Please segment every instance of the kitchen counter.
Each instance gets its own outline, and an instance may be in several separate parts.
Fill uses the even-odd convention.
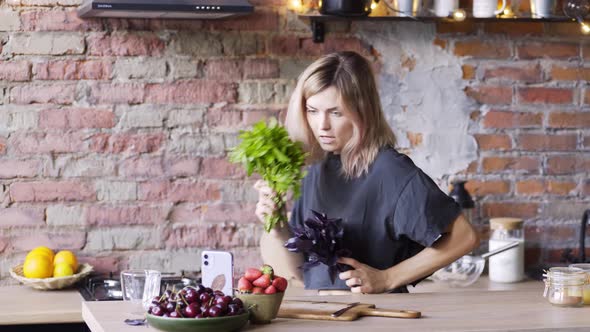
[[[0,325],[39,324],[83,323],[81,311],[81,303],[83,299],[77,290],[73,289],[67,290],[45,291],[35,290],[25,286],[19,285],[17,286],[6,286],[0,287]]]
[[[447,331],[540,331],[571,330],[588,331],[590,327],[590,308],[561,308],[550,305],[542,296],[543,286],[541,282],[532,281],[513,285],[514,290],[494,291],[448,291],[436,293],[365,295],[354,294],[321,296],[321,300],[340,302],[354,302],[373,303],[382,308],[416,310],[422,312],[423,317],[418,319],[406,319],[371,317],[364,317],[352,322],[340,322],[313,320],[287,319],[277,319],[268,325],[249,325],[243,331],[321,331],[337,329],[341,331],[356,331],[363,329],[386,331],[428,330]],[[122,322],[127,318],[141,318],[127,302],[83,302],[82,307],[82,316],[92,332],[128,332],[138,331],[137,327],[128,326]],[[309,296],[305,290],[299,296],[290,291],[284,299],[297,300],[317,300],[319,296]],[[148,327],[140,329],[147,332],[158,330]]]

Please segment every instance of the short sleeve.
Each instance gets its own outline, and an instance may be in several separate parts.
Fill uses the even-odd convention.
[[[431,178],[422,171],[418,170],[405,186],[397,202],[394,213],[393,224],[394,231],[397,237],[404,235],[410,239],[426,247],[430,247],[445,231],[451,223],[457,219],[461,212],[459,205],[450,197],[440,190]]]

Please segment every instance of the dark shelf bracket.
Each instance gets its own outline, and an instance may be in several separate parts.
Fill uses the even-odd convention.
[[[315,43],[323,43],[324,41],[325,29],[324,22],[321,22],[317,20],[312,19],[311,22],[311,26],[313,41]]]

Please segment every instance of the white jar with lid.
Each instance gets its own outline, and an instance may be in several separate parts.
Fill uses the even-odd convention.
[[[524,279],[524,239],[523,220],[518,218],[492,218],[490,221],[491,234],[489,242],[489,250],[491,251],[516,241],[520,244],[513,248],[489,258],[489,278],[491,281],[508,283],[520,281]]]

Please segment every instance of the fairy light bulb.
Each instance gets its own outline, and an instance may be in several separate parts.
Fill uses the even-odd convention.
[[[581,25],[581,30],[583,34],[590,34],[590,25],[586,24],[588,23],[582,22]]]
[[[508,17],[513,17],[514,15],[514,14],[511,8],[507,7],[503,12],[503,16]]]
[[[466,17],[466,12],[462,9],[457,9],[453,11],[452,16],[455,21],[464,21]]]
[[[371,10],[373,10],[379,5],[374,1],[373,0],[370,6]]]
[[[302,5],[302,0],[291,0],[291,6],[292,10],[299,12],[301,11],[303,6]]]

